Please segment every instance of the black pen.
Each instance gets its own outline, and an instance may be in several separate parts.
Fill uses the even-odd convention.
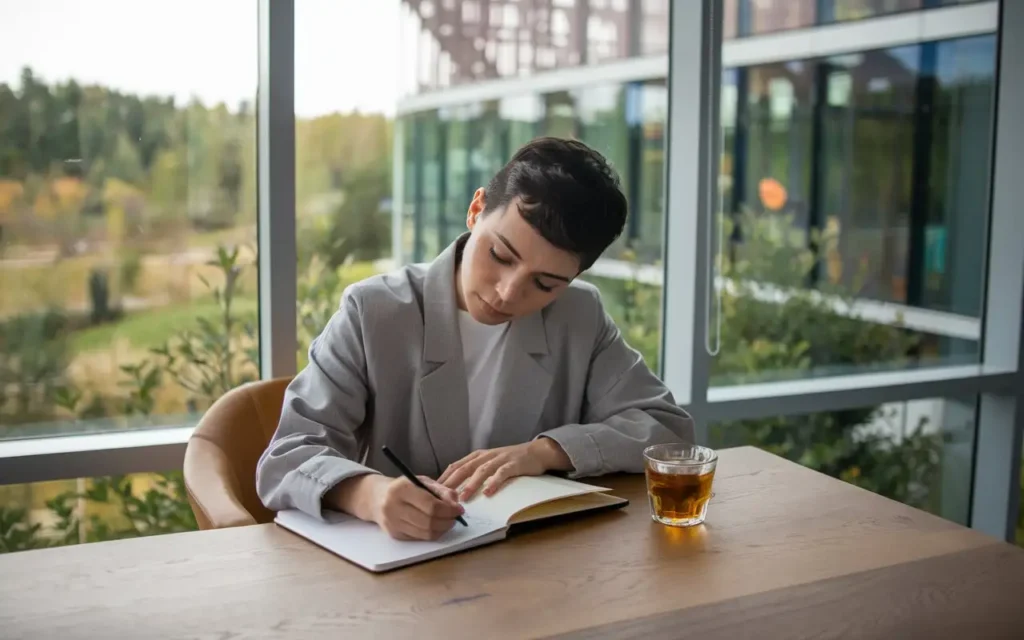
[[[401,472],[404,476],[421,489],[425,490],[439,500],[442,498],[424,484],[385,444],[381,449],[385,455]],[[457,521],[464,526],[469,526],[461,516],[456,516]]]

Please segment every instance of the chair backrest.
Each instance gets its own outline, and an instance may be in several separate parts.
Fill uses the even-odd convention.
[[[255,475],[257,462],[273,436],[280,418],[285,390],[291,378],[280,378],[249,383],[233,389],[218,399],[203,416],[188,442],[183,467],[188,499],[201,529],[212,529],[272,522],[274,514],[264,507],[256,492]]]

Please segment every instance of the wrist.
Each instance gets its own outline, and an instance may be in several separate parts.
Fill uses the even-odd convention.
[[[542,436],[530,442],[528,446],[532,453],[541,464],[546,471],[571,471],[575,468],[568,456],[560,444],[553,439]]]
[[[368,473],[362,475],[349,478],[339,483],[325,494],[324,499],[325,506],[348,514],[365,521],[377,521],[377,488],[389,483],[390,479],[375,473]]]

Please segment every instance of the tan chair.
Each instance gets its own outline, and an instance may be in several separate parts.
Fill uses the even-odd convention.
[[[284,394],[291,378],[281,378],[245,384],[226,393],[214,403],[201,419],[187,445],[183,464],[184,478],[190,504],[201,529],[214,529],[268,523],[273,520],[274,513],[264,507],[256,492],[255,475],[257,462],[275,432],[280,417]]]

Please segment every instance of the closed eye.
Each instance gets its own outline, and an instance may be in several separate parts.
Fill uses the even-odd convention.
[[[494,260],[500,264],[505,265],[511,265],[512,263],[511,261],[503,258],[498,255],[492,246],[489,250],[490,255]]]
[[[553,288],[545,285],[539,280],[535,279],[535,283],[536,285],[541,291],[546,292],[550,292],[554,289]]]

